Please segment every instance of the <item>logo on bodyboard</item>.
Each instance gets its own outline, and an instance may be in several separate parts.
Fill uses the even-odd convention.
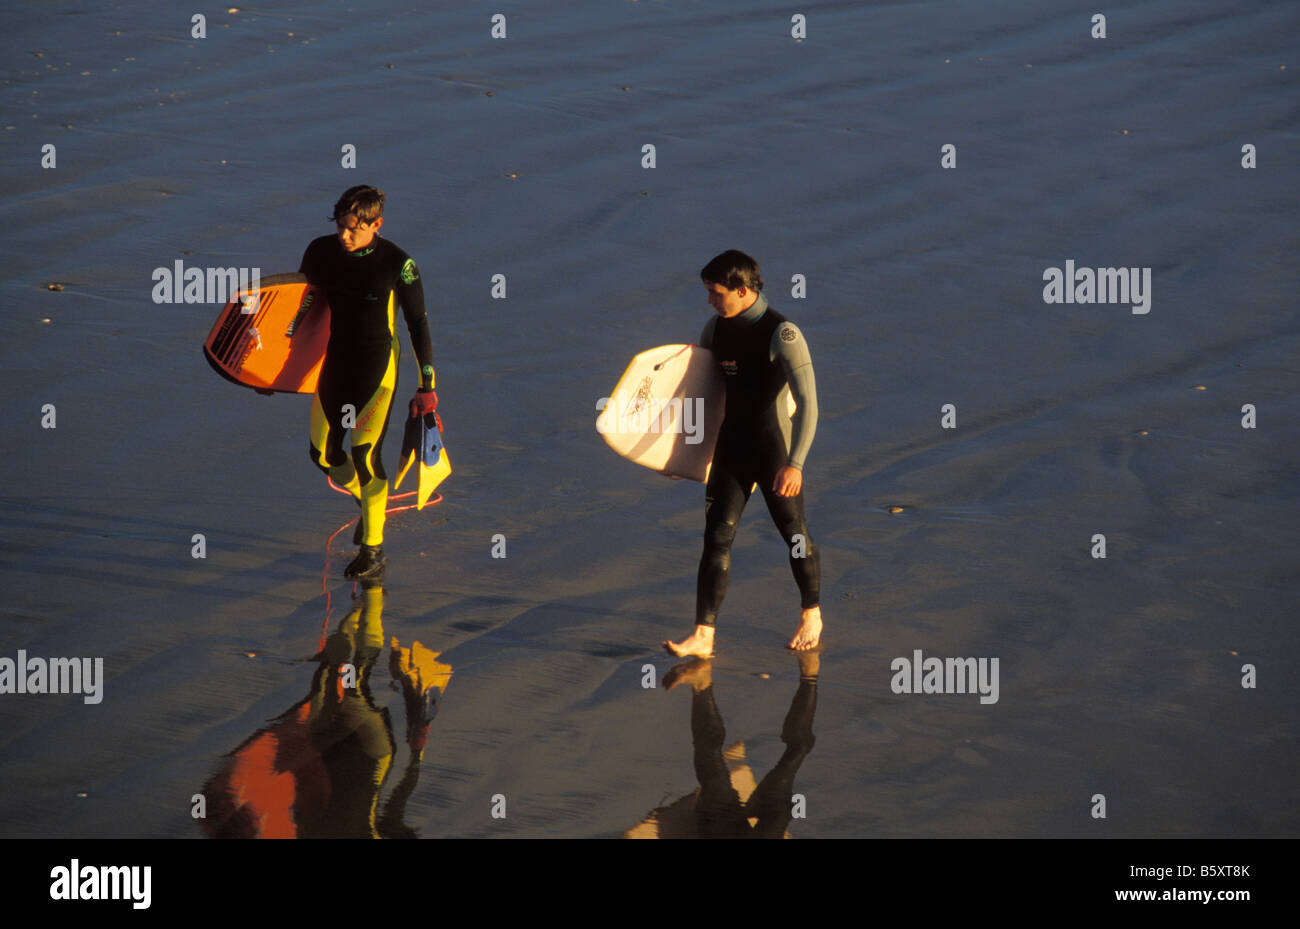
[[[652,378],[646,375],[641,382],[629,406],[629,412],[634,413],[638,413],[646,409],[651,399],[652,383]]]

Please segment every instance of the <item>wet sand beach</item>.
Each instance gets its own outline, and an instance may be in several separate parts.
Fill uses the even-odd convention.
[[[0,693],[0,837],[202,838],[190,802],[250,739],[290,742],[294,708],[332,693],[313,659],[325,639],[373,645],[366,698],[330,724],[350,755],[381,771],[387,832],[432,837],[622,837],[668,815],[680,835],[722,780],[698,778],[691,719],[706,720],[743,798],[812,730],[790,782],[806,804],[779,834],[822,837],[1297,837],[1297,781],[1298,400],[1296,9],[1288,4],[1145,1],[1109,11],[1105,40],[1070,3],[810,5],[805,39],[792,39],[789,5],[661,2],[514,4],[501,40],[482,5],[417,10],[385,2],[286,4],[207,14],[206,39],[190,38],[190,13],[148,2],[79,9],[28,3],[6,14],[3,143],[5,273],[0,281],[0,386],[7,408],[0,501],[0,657],[103,657],[103,696]],[[154,268],[237,266],[292,272],[344,187],[365,182],[387,192],[384,234],[416,258],[423,274],[451,475],[439,506],[390,518],[382,612],[342,575],[355,507],[329,489],[307,456],[309,397],[255,395],[216,376],[200,353],[218,306],[153,302]],[[613,455],[594,429],[597,405],[638,350],[697,339],[709,313],[697,270],[727,247],[758,258],[771,304],[800,325],[815,361],[821,419],[804,478],[810,530],[821,549],[825,634],[813,708],[788,641],[800,607],[781,541],[759,499],[744,512],[712,670],[711,705],[661,681],[676,663],[658,645],[691,630],[704,513],[702,485],[668,481]],[[417,765],[406,733],[410,710],[389,660],[391,638],[422,644],[451,669]],[[998,658],[999,695],[894,693],[891,662],[924,656]],[[1044,303],[1044,269],[1150,268],[1149,313],[1122,303]],[[403,357],[384,461],[393,476],[416,365],[402,324]]]

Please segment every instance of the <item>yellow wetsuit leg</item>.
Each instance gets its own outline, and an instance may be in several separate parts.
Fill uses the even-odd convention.
[[[398,340],[393,337],[388,365],[377,388],[357,413],[355,426],[352,430],[352,462],[360,488],[360,499],[362,511],[362,544],[379,547],[382,543],[388,492],[387,476],[381,460],[382,447],[396,385],[399,351]]]
[[[330,422],[325,414],[319,393],[313,396],[309,429],[311,445],[311,455],[313,462],[339,486],[347,490],[360,502],[361,488],[352,459],[342,449],[342,430],[337,428],[331,430]]]

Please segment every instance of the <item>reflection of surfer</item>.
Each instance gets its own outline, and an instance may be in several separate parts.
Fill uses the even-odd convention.
[[[349,490],[362,509],[353,542],[360,545],[359,555],[344,569],[346,578],[378,578],[384,570],[382,543],[388,485],[380,455],[396,384],[399,346],[395,330],[395,306],[401,305],[420,370],[420,387],[410,405],[412,418],[433,412],[437,406],[432,347],[419,272],[415,262],[401,249],[378,236],[383,223],[384,193],[365,184],[347,189],[335,205],[333,215],[338,235],[316,238],[305,251],[300,270],[326,294],[330,308],[330,336],[311,413],[311,457],[339,486]],[[343,432],[351,428],[351,457],[343,449]]]
[[[697,586],[696,628],[691,635],[677,642],[663,642],[665,648],[677,656],[707,656],[713,653],[715,620],[728,587],[731,547],[743,508],[757,482],[771,515],[790,552],[790,565],[800,592],[802,611],[799,627],[787,647],[804,651],[817,647],[823,627],[819,603],[820,559],[805,524],[802,470],[815,433],[818,415],[815,384],[810,356],[801,331],[767,304],[757,263],[742,251],[730,250],[715,257],[699,272],[716,315],[704,328],[699,344],[712,350],[722,368],[726,392],[726,412],[716,444],[706,490],[706,528]],[[793,420],[785,416],[787,389],[797,403]]]
[[[819,654],[805,651],[796,655],[800,668],[800,683],[784,721],[780,737],[786,748],[777,764],[757,785],[746,763],[743,742],[724,750],[725,727],[713,696],[711,661],[697,658],[677,666],[663,679],[666,688],[688,683],[692,690],[691,726],[694,749],[694,767],[700,787],[697,792],[653,811],[639,826],[626,833],[625,837],[687,838],[783,838],[793,816],[794,778],[815,743],[812,727],[816,706]]]
[[[307,697],[233,751],[203,788],[209,810],[201,825],[211,837],[277,838],[344,837],[414,837],[414,832],[402,822],[405,804],[415,787],[431,718],[451,676],[451,667],[436,660],[438,655],[417,642],[404,649],[394,637],[389,667],[393,678],[401,682],[407,717],[406,739],[410,753],[405,773],[381,811],[378,804],[381,787],[389,775],[396,749],[388,710],[375,707],[370,688],[370,673],[384,645],[381,621],[383,591],[377,584],[367,583],[360,602],[325,643],[315,660],[320,663]]]

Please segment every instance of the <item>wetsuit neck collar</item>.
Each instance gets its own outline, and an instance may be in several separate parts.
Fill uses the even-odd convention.
[[[734,318],[739,321],[746,323],[754,323],[761,317],[768,307],[768,303],[765,296],[759,291],[757,299],[750,307]]]
[[[347,257],[358,258],[368,255],[374,252],[379,242],[377,235],[370,245],[364,248],[355,251],[349,252],[340,245],[340,249]]]

